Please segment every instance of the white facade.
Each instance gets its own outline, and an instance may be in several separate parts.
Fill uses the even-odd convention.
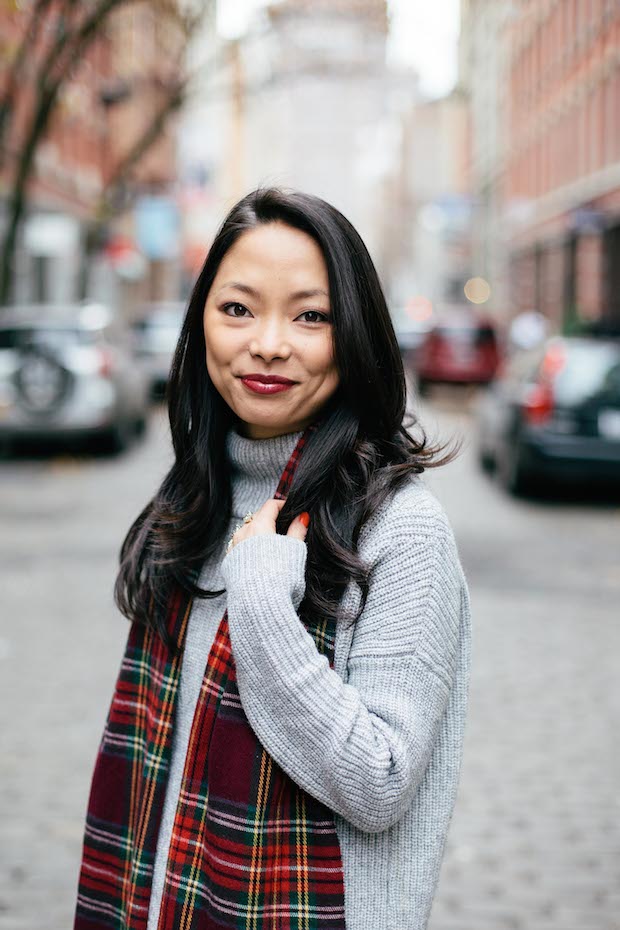
[[[385,222],[384,189],[391,172],[396,169],[399,147],[398,125],[389,114],[390,79],[386,69],[387,14],[385,0],[285,0],[259,12],[245,36],[220,48],[218,65],[204,94],[208,100],[203,111],[191,110],[186,118],[186,138],[196,140],[198,131],[197,114],[202,112],[205,151],[209,157],[214,209],[220,220],[229,206],[245,193],[258,186],[271,184],[296,188],[323,197],[340,209],[359,230],[380,269],[382,267]]]

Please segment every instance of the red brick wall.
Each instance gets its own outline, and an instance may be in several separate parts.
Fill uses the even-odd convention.
[[[521,228],[510,249],[511,281],[514,311],[536,305],[560,327],[565,312],[568,241],[573,234],[573,209],[579,205],[598,212],[600,230],[578,230],[573,285],[577,315],[585,321],[599,318],[604,313],[605,265],[603,258],[603,226],[620,218],[620,188],[594,200],[574,198],[570,210],[560,206],[554,215],[554,204],[571,201],[565,191],[586,189],[582,183],[620,164],[620,4],[615,0],[531,0],[519,5],[519,14],[510,20],[504,36],[508,66],[507,84],[509,91],[506,156],[502,196],[504,207],[509,210],[511,201],[529,201],[532,224]]]
[[[83,59],[77,63],[70,80],[64,87],[38,160],[38,169],[32,185],[31,197],[42,205],[55,206],[83,216],[89,215],[97,202],[106,173],[139,134],[158,106],[159,94],[154,78],[175,60],[170,51],[175,39],[169,23],[163,23],[161,41],[145,42],[144,18],[157,38],[157,14],[144,5],[134,5],[119,11],[109,19],[101,35],[90,47]],[[19,89],[13,131],[8,141],[8,155],[4,172],[0,179],[9,188],[24,143],[35,100],[33,83],[36,73],[32,68]],[[29,22],[29,4],[16,10],[0,4],[0,88],[6,83],[10,61]],[[138,173],[138,179],[170,181],[174,177],[175,151],[171,133],[166,132],[148,154]],[[132,93],[127,101],[106,111],[101,101],[101,91],[126,77],[133,81]],[[57,9],[52,6],[33,57],[42,61],[56,19]],[[140,54],[128,55],[120,50],[137,48]],[[76,4],[80,18],[84,13],[82,5]]]
[[[31,193],[36,199],[49,200],[51,204],[68,206],[86,213],[96,199],[96,190],[88,191],[83,182],[86,177],[97,180],[101,169],[101,139],[105,129],[105,114],[99,102],[100,89],[110,77],[109,41],[104,34],[90,48],[82,60],[76,64],[70,80],[63,88],[45,139]],[[5,185],[10,185],[31,121],[36,100],[34,85],[37,64],[45,59],[57,19],[57,8],[53,4],[38,39],[29,56],[32,65],[27,68],[19,85],[12,131],[6,141],[6,161],[2,179]],[[0,84],[6,88],[11,61],[29,21],[30,11],[29,4],[20,9],[0,6],[0,30],[5,50],[0,67]]]
[[[601,236],[597,235],[581,236],[577,243],[576,266],[576,301],[578,317],[586,321],[600,319],[603,314],[603,241]]]
[[[537,198],[620,159],[620,3],[597,0],[588,4],[584,1],[561,0],[554,3],[528,3],[507,32],[506,39],[510,61],[508,80],[510,90],[509,125],[510,146],[507,153],[506,196]],[[545,8],[549,9],[547,16],[541,15]]]

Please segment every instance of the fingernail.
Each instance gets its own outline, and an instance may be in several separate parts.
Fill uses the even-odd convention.
[[[307,528],[309,525],[310,520],[310,516],[308,512],[304,512],[300,514],[299,518],[302,524]]]

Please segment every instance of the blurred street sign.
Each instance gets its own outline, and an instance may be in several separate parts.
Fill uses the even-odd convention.
[[[180,249],[180,224],[178,207],[172,198],[164,196],[143,196],[137,201],[134,214],[135,222],[136,241],[139,249],[146,258],[153,261],[174,259],[178,256]]]

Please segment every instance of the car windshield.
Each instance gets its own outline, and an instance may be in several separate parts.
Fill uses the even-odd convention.
[[[569,404],[582,401],[593,396],[599,396],[609,403],[620,404],[620,345],[605,343],[595,344],[577,343],[568,347],[564,363],[557,374],[554,385],[556,396],[559,402]]]
[[[183,313],[169,312],[165,313],[160,313],[149,317],[139,322],[138,327],[146,329],[150,328],[161,329],[172,328],[178,331],[183,321]]]
[[[170,351],[174,349],[182,326],[184,315],[183,311],[163,311],[151,315],[140,320],[135,324],[135,329],[138,334],[142,344],[146,349],[156,351]]]
[[[64,348],[76,346],[90,345],[97,341],[99,335],[98,331],[83,329],[76,327],[42,326],[25,327],[0,328],[0,349],[22,349],[34,346],[42,346],[56,348]]]

